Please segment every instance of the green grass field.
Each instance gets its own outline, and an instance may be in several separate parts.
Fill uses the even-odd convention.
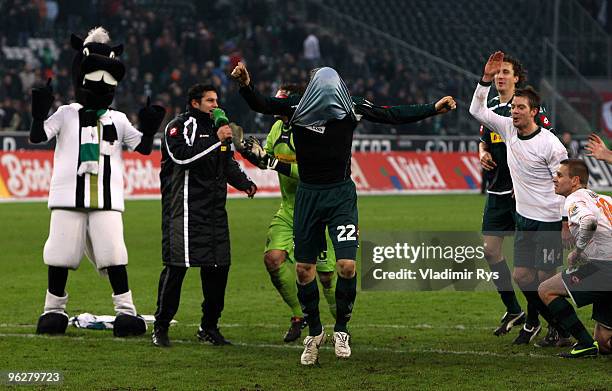
[[[34,335],[36,321],[42,310],[47,280],[41,252],[48,233],[49,212],[44,204],[0,204],[0,371],[62,371],[64,389],[130,390],[337,390],[479,389],[592,390],[612,390],[612,360],[608,358],[570,361],[556,358],[559,349],[543,350],[530,346],[515,347],[510,344],[517,332],[499,339],[491,334],[504,310],[496,292],[362,292],[358,294],[351,324],[353,355],[348,361],[337,361],[329,344],[322,350],[319,367],[303,368],[299,362],[301,343],[283,344],[282,336],[288,326],[290,314],[271,284],[262,262],[262,254],[268,222],[278,206],[278,199],[228,200],[233,258],[221,327],[234,346],[220,348],[199,343],[195,337],[200,315],[201,294],[198,271],[188,272],[183,289],[177,325],[169,332],[175,346],[169,349],[153,348],[149,336],[129,339],[115,339],[109,331],[80,330],[70,327],[65,337],[43,337]],[[484,197],[472,195],[443,196],[360,197],[360,229],[365,230],[479,230]],[[158,278],[162,267],[160,259],[160,201],[131,201],[124,215],[125,237],[130,259],[129,268],[130,284],[139,313],[154,314]],[[100,277],[85,260],[78,271],[70,273],[67,289],[70,296],[68,309],[70,316],[81,313],[112,314],[111,288],[107,280]],[[332,324],[322,295],[321,315],[325,324]],[[578,311],[584,321],[590,318],[590,308]],[[589,319],[586,326],[592,330],[593,324]]]

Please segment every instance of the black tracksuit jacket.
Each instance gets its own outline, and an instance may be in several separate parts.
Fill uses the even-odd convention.
[[[162,141],[162,159],[160,176],[162,200],[162,258],[165,265],[192,267],[230,265],[229,227],[225,208],[228,183],[237,189],[243,191],[254,185],[234,159],[230,145],[221,144],[216,134],[217,130],[208,114],[195,109],[191,109],[179,115],[166,126]]]

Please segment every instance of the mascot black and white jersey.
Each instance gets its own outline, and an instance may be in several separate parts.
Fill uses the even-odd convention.
[[[112,298],[116,314],[113,333],[117,336],[139,335],[146,331],[145,321],[137,314],[129,287],[126,267],[128,258],[123,236],[122,213],[124,209],[122,150],[124,146],[145,155],[150,154],[154,137],[165,115],[164,107],[148,104],[139,111],[139,129],[133,126],[125,114],[110,107],[115,95],[116,88],[125,74],[125,68],[118,58],[123,50],[123,45],[111,46],[108,32],[100,26],[91,30],[84,40],[72,34],[71,43],[76,52],[72,66],[72,73],[76,102],[61,106],[47,118],[54,99],[51,78],[46,86],[32,89],[32,123],[29,140],[36,144],[56,138],[53,171],[49,194],[48,205],[51,210],[50,232],[44,247],[43,259],[48,268],[48,286],[43,313],[38,320],[37,334],[61,334],[65,332],[68,321],[66,310],[68,295],[65,290],[69,269],[77,270],[84,253],[102,275],[108,275],[113,292]]]

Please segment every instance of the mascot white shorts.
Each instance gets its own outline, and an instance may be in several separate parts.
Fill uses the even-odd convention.
[[[123,233],[122,213],[117,211],[94,211],[86,212],[56,209],[51,212],[49,236],[45,244],[43,256],[45,265],[77,269],[85,253],[98,270],[111,266],[126,265],[128,261],[127,250],[124,242]]]

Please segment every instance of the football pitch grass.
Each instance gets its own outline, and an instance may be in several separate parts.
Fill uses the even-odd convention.
[[[350,324],[353,354],[349,360],[337,361],[329,340],[321,351],[319,367],[300,366],[301,340],[287,345],[281,340],[289,324],[290,312],[274,289],[263,266],[262,255],[268,223],[278,206],[279,199],[233,199],[228,201],[232,246],[232,264],[221,325],[222,333],[234,342],[234,346],[216,347],[199,343],[195,336],[200,319],[202,294],[197,270],[188,271],[183,287],[177,325],[170,327],[170,337],[174,344],[170,349],[153,348],[150,341],[150,329],[143,338],[113,339],[112,332],[69,328],[63,337],[35,336],[35,325],[44,303],[47,275],[42,259],[42,249],[48,233],[49,213],[44,203],[0,204],[1,231],[0,236],[0,371],[60,371],[63,375],[63,389],[131,390],[361,390],[458,389],[607,390],[612,388],[612,360],[609,356],[583,360],[565,360],[555,357],[562,350],[510,345],[518,330],[502,338],[491,334],[504,310],[496,292],[359,292]],[[479,231],[484,197],[477,195],[446,195],[442,196],[408,196],[360,197],[360,230],[417,231]],[[136,306],[141,314],[153,314],[161,263],[160,201],[129,201],[124,214],[125,238],[130,260],[128,272]],[[111,288],[107,279],[100,277],[85,259],[78,271],[70,272],[67,288],[70,298],[67,310],[71,316],[82,313],[112,314]],[[321,315],[328,332],[332,330],[332,318],[321,294]],[[593,327],[588,307],[578,311],[589,330]],[[56,386],[32,386],[36,389]]]

